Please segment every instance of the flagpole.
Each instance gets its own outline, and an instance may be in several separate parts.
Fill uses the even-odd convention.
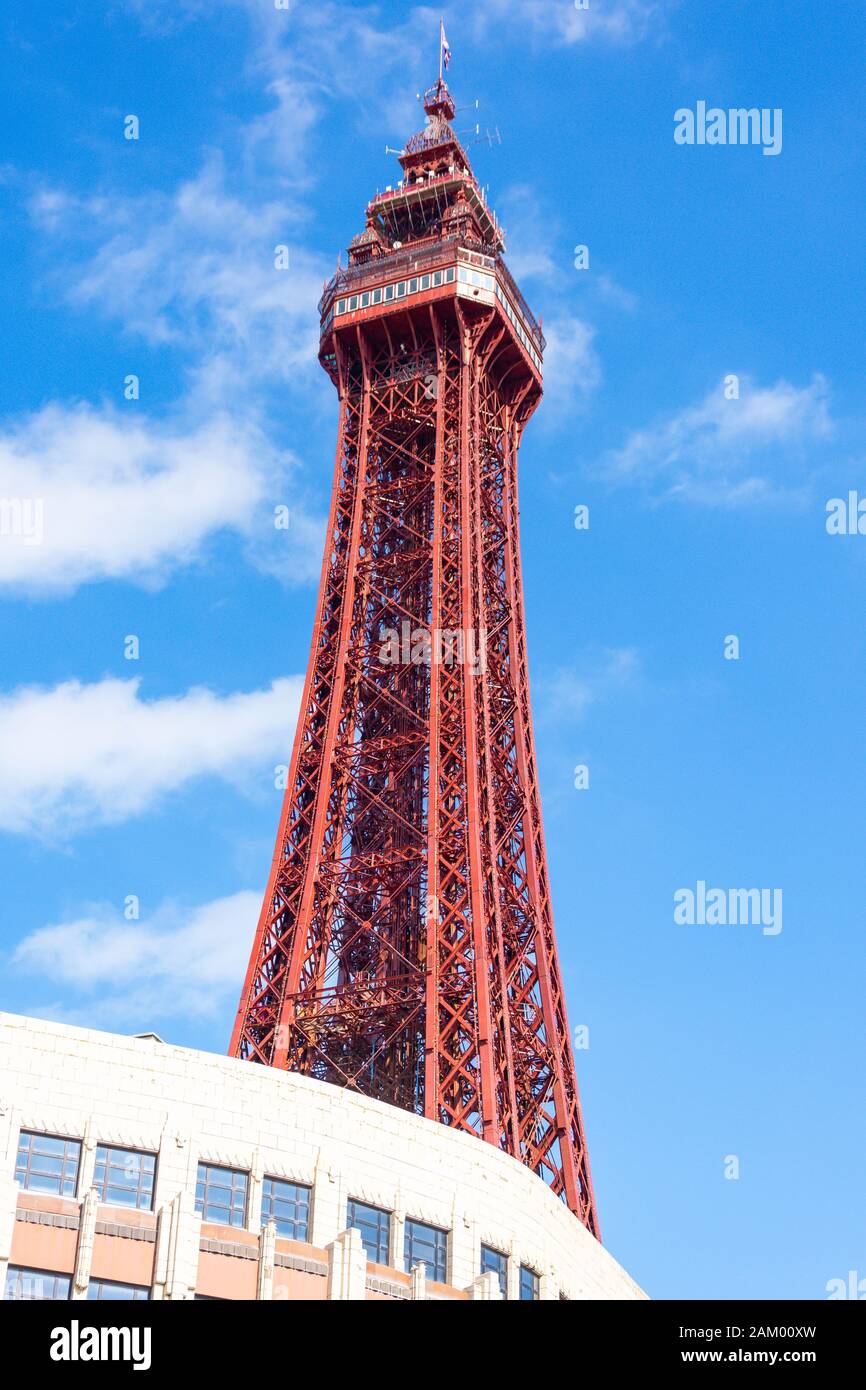
[[[444,22],[440,17],[439,61],[439,85],[441,86],[443,78],[443,44]]]

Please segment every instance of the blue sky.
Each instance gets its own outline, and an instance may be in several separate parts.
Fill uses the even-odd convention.
[[[866,1270],[863,1204],[863,705],[866,640],[866,537],[827,535],[826,500],[865,488],[863,5],[642,0],[479,0],[445,9],[460,130],[500,128],[503,144],[470,151],[508,233],[508,261],[547,333],[546,396],[521,448],[522,528],[532,685],[557,928],[571,1021],[590,1030],[577,1059],[604,1241],[653,1296],[824,1298],[826,1281]],[[176,1043],[225,1050],[280,809],[273,768],[287,759],[308,647],[334,447],[335,395],[316,361],[316,299],[375,191],[394,179],[393,147],[423,123],[415,94],[435,76],[438,9],[248,0],[70,0],[61,7],[10,0],[0,21],[6,77],[0,97],[0,316],[6,369],[0,377],[0,498],[44,498],[43,543],[32,546],[10,521],[0,539],[0,1007],[125,1032],[153,1028]],[[783,929],[674,923],[673,893],[698,883],[783,890]],[[674,144],[674,112],[698,104],[783,110],[783,149]],[[289,270],[274,270],[274,245],[290,247]],[[290,507],[288,530],[273,527],[275,505]],[[127,115],[139,116],[140,139],[123,139]],[[589,246],[589,269],[574,269],[575,245]],[[139,376],[139,400],[123,399],[127,375]],[[575,765],[589,767],[589,789],[574,789]],[[588,531],[572,524],[579,503],[590,507]],[[729,634],[740,638],[739,661],[722,655]]]

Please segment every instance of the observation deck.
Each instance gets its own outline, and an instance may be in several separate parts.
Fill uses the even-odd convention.
[[[425,94],[426,127],[408,140],[399,156],[403,176],[396,185],[376,194],[367,205],[365,227],[349,246],[349,266],[339,268],[326,284],[319,304],[321,353],[327,355],[332,334],[370,320],[407,312],[450,297],[492,307],[502,316],[513,339],[540,385],[545,341],[542,330],[504,261],[505,234],[472,170],[466,153],[451,124],[456,108],[445,84],[440,81]]]

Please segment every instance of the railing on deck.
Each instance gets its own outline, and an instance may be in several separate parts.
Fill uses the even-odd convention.
[[[438,240],[425,246],[412,247],[375,258],[363,264],[342,268],[327,282],[318,306],[320,319],[338,294],[355,293],[366,283],[374,284],[386,278],[391,279],[453,262],[457,250],[473,255],[488,257],[491,269],[497,268],[539,351],[542,355],[546,345],[543,333],[511,274],[496,248],[490,245],[466,243],[455,237]]]

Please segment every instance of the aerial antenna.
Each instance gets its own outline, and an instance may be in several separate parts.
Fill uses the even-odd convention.
[[[480,130],[480,126],[476,125],[474,134],[472,138],[466,141],[467,147],[471,147],[480,144],[485,144],[491,147],[503,144],[502,139],[498,126],[494,127],[494,131],[487,130],[482,134]]]

